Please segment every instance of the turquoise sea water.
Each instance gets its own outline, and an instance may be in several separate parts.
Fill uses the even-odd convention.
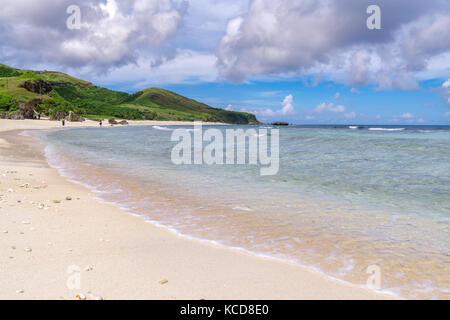
[[[131,127],[72,129],[37,133],[38,137],[48,144],[47,155],[50,164],[60,169],[61,173],[96,190],[103,199],[115,202],[132,212],[184,234],[265,255],[273,256],[309,266],[334,277],[365,285],[368,275],[365,270],[372,265],[379,265],[382,275],[382,289],[405,297],[450,298],[450,127],[398,127],[296,126],[280,128],[280,169],[278,175],[261,177],[258,165],[173,165],[170,156],[175,143],[169,139],[175,127],[150,127]],[[244,126],[214,126],[221,129],[251,128]]]

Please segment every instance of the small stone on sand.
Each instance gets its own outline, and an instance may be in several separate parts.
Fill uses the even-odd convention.
[[[86,296],[83,294],[80,294],[76,295],[76,300],[86,300]]]
[[[67,201],[71,201],[72,199],[72,197],[68,196],[66,198]]]
[[[25,248],[24,251],[27,252],[32,252],[32,249],[30,248]]]
[[[23,294],[24,292],[24,290],[22,289],[18,290],[16,290],[16,293],[19,294]]]
[[[166,279],[159,281],[159,284],[163,285],[168,283],[168,280]]]

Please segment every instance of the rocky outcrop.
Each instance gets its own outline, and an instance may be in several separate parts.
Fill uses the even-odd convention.
[[[35,109],[36,105],[43,103],[41,99],[34,99],[26,103],[19,103],[19,112],[23,117],[25,119],[34,119],[36,116]]]
[[[272,125],[277,126],[289,126],[289,123],[285,122],[275,122],[273,123],[272,124]]]
[[[68,113],[62,112],[55,112],[50,115],[50,120],[55,121],[55,120],[57,121],[61,121],[61,120],[66,118],[67,114]]]
[[[18,86],[24,88],[28,91],[38,94],[45,94],[50,93],[53,89],[51,85],[47,82],[42,80],[29,80]]]
[[[125,120],[123,120],[119,122],[117,122],[117,120],[113,118],[110,118],[108,121],[110,125],[128,125],[129,123]]]
[[[15,112],[8,113],[6,112],[0,113],[0,119],[4,119],[19,120],[23,120],[25,119],[23,115],[22,115],[20,111],[13,111]]]
[[[85,119],[81,117],[77,114],[73,113],[75,112],[70,111],[68,116],[67,117],[67,121],[72,122],[81,122],[85,121]]]
[[[68,112],[70,113],[64,112],[54,112],[50,114],[50,118],[49,119],[53,121],[60,121],[64,119],[69,122],[81,122],[85,121],[85,119],[72,111]]]
[[[23,114],[20,111],[16,111],[9,114],[9,119],[16,120],[24,120],[25,118]]]

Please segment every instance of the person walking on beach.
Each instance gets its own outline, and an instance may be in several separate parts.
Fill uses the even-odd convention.
[[[62,122],[62,126],[65,126],[65,119],[63,117]]]
[[[101,119],[99,123],[100,127],[102,127],[102,121]]]

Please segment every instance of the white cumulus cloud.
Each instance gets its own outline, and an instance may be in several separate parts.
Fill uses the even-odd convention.
[[[411,113],[407,112],[408,113],[403,113],[400,117],[400,118],[407,119],[412,119],[416,117]]]
[[[444,103],[450,106],[450,79],[449,79],[443,83],[441,87],[437,88],[436,90],[441,97]]]
[[[450,79],[449,79],[443,83],[442,87],[447,88],[449,88],[450,86]]]
[[[269,108],[268,108],[264,110],[254,110],[250,111],[245,108],[241,108],[241,111],[245,112],[249,112],[261,117],[265,118],[284,117],[297,114],[294,107],[293,102],[293,98],[292,94],[290,94],[286,96],[281,104],[282,108],[277,110],[273,110]]]
[[[337,105],[337,106],[332,103],[324,103],[326,102],[319,104],[317,107],[310,111],[314,114],[321,114],[340,113],[345,113],[347,109],[345,106],[341,105]]]
[[[231,19],[217,50],[221,75],[234,82],[239,82],[249,78],[268,75],[301,74],[323,74],[335,81],[357,85],[376,84],[379,89],[396,89],[409,90],[419,88],[417,83],[423,71],[430,70],[428,65],[438,57],[450,52],[450,33],[444,31],[450,30],[450,2],[437,0],[423,1],[397,0],[381,0],[376,3],[382,7],[382,29],[375,32],[366,28],[366,9],[374,1],[366,0],[252,0],[248,12]]]
[[[102,71],[107,71],[113,68],[129,64],[135,63],[144,51],[152,59],[152,63],[157,64],[160,58],[166,56],[163,49],[166,41],[176,33],[181,23],[182,17],[185,11],[185,6],[176,4],[171,0],[129,0],[125,1],[109,0],[104,1],[96,0],[69,0],[53,1],[49,0],[35,1],[18,0],[14,1],[1,0],[0,23],[0,57],[3,61],[20,67],[26,63],[34,65],[40,63],[57,67],[78,68],[89,68]],[[81,24],[79,29],[69,29],[66,25],[66,21],[70,16],[65,12],[70,5],[75,5],[79,7],[81,12]]]

